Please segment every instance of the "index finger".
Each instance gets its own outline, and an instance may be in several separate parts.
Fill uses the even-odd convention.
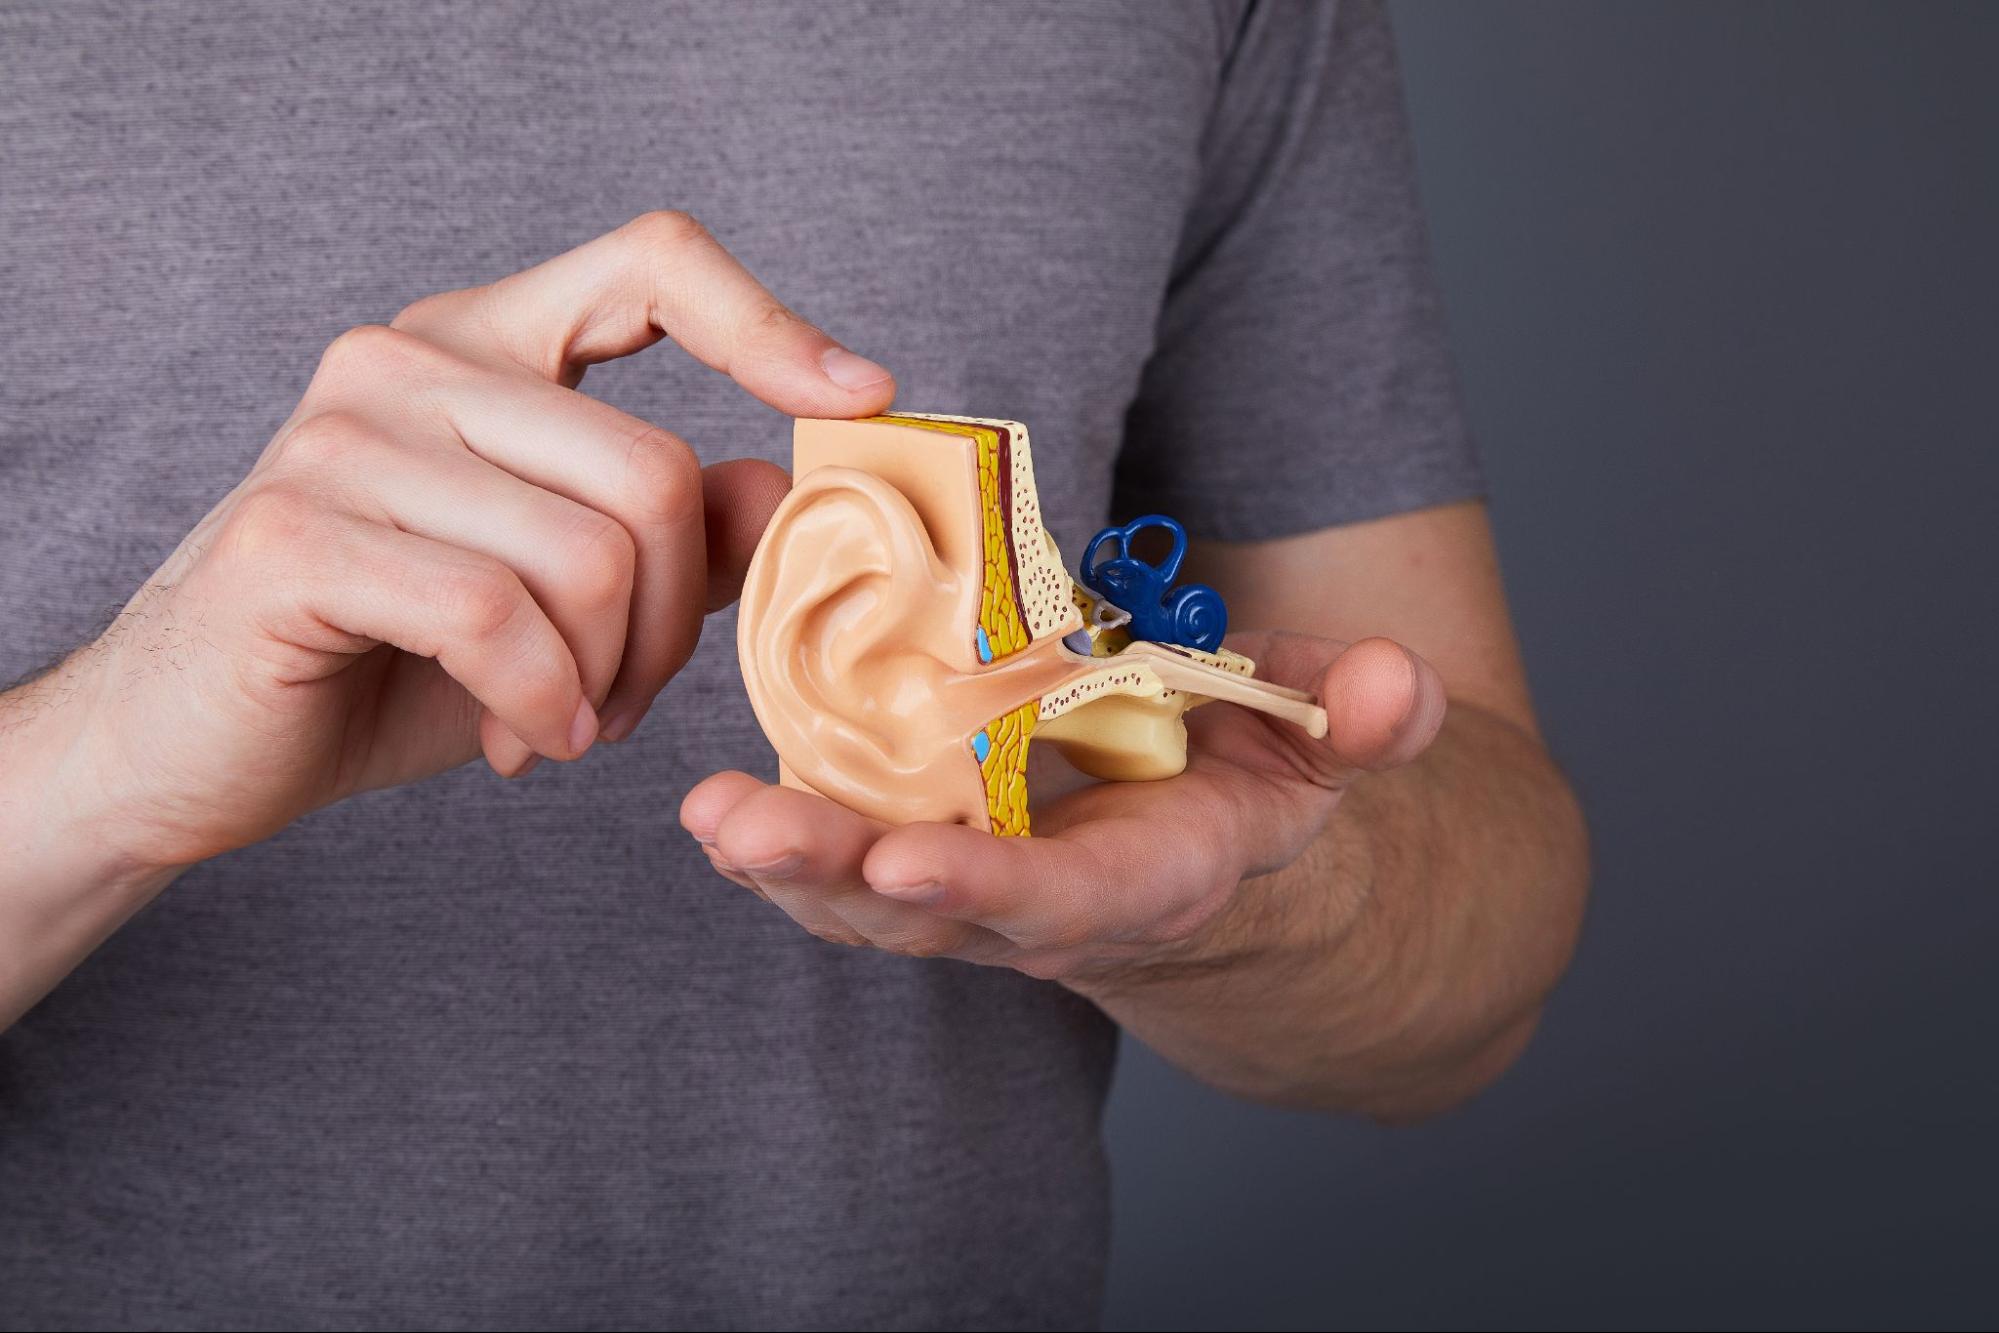
[[[652,212],[569,252],[486,286],[444,293],[418,301],[397,317],[394,325],[487,363],[505,362],[573,388],[589,365],[633,354],[666,336],[767,404],[788,415],[848,418],[875,414],[894,400],[891,372],[855,354],[787,308],[699,223],[683,212]]]

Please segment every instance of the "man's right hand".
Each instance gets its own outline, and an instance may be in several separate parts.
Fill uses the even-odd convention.
[[[30,690],[14,730],[49,766],[35,778],[89,825],[69,833],[100,840],[129,865],[177,868],[268,836],[305,812],[359,791],[412,781],[483,755],[502,776],[519,776],[540,757],[573,761],[598,740],[626,737],[694,648],[704,613],[733,599],[757,536],[788,483],[781,469],[753,461],[702,468],[680,438],[575,391],[585,368],[669,338],[782,413],[851,418],[884,410],[895,392],[890,376],[790,313],[705,231],[684,215],[661,212],[493,285],[429,296],[385,326],[360,327],[334,340],[298,407],[248,474],[195,528],[102,638]]]

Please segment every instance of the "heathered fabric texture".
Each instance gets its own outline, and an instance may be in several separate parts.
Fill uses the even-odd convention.
[[[1044,510],[1071,556],[1110,511],[1162,507],[1211,537],[1266,538],[1461,497],[1476,491],[1429,287],[1388,38],[1373,4],[523,4],[50,4],[0,7],[0,676],[13,679],[86,640],[250,463],[296,400],[327,340],[425,293],[496,278],[661,206],[690,208],[799,311],[900,374],[904,407],[1017,417],[1032,424]],[[188,874],[0,1040],[0,1324],[8,1328],[1077,1327],[1095,1319],[1108,1229],[1099,1123],[1115,1035],[1097,1011],[1055,986],[955,963],[913,961],[824,945],[711,872],[674,820],[683,791],[717,767],[774,768],[744,700],[724,615],[634,741],[506,785],[478,767],[336,807]],[[590,391],[685,435],[706,459],[788,456],[788,423],[666,346],[591,373]]]

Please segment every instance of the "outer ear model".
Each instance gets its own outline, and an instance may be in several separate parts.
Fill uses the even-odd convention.
[[[908,497],[878,477],[853,467],[827,466],[805,474],[776,512],[746,578],[739,619],[739,648],[744,679],[759,720],[785,765],[785,780],[866,814],[896,822],[930,820],[991,825],[991,799],[982,771],[991,757],[991,732],[1077,669],[1049,653],[1019,654],[987,667],[977,661],[969,626],[977,623],[982,587],[945,562]]]
[[[750,566],[739,611],[738,652],[752,707],[780,758],[781,780],[886,822],[948,821],[1012,835],[1028,832],[1026,753],[1036,730],[1088,774],[1123,780],[1169,777],[1185,767],[1184,710],[1218,696],[1283,715],[1322,735],[1325,716],[1308,697],[1250,680],[1254,665],[1238,655],[1164,643],[1136,642],[1120,625],[1132,617],[1075,587],[1041,521],[1027,432],[1016,422],[901,414],[858,422],[799,420],[794,433],[794,490],[777,509]]]

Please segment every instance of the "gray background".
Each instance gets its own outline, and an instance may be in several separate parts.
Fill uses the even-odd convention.
[[[1111,1118],[1119,1217],[1109,1321],[1121,1327],[1992,1325],[1999,1118],[1993,957],[1999,946],[1992,741],[1999,413],[1999,6],[1779,4],[1407,4],[1394,6],[1432,227],[1472,421],[1486,456],[1511,590],[1552,743],[1586,796],[1597,842],[1596,892],[1581,954],[1526,1059],[1481,1102],[1430,1126],[1394,1131],[1249,1108],[1197,1087],[1128,1043]]]

